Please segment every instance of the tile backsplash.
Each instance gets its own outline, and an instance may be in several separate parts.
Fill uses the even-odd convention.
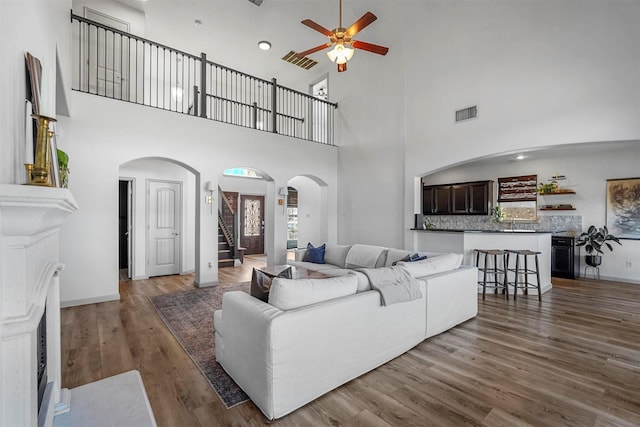
[[[431,228],[461,230],[501,230],[513,228],[511,221],[498,222],[491,216],[455,215],[426,215],[424,218],[425,224],[431,224]],[[538,217],[536,221],[515,221],[513,225],[514,229],[560,232],[578,233],[582,232],[582,216],[578,215],[546,215]]]

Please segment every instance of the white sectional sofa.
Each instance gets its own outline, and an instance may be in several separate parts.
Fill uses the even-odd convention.
[[[381,303],[381,294],[363,283],[368,277],[352,269],[358,266],[348,262],[359,258],[347,254],[354,249],[362,255],[360,261],[370,259],[375,250],[365,245],[336,247],[339,252],[332,252],[328,245],[324,259],[333,263],[311,265],[298,261],[291,264],[318,270],[335,278],[329,279],[306,279],[295,282],[285,279],[274,279],[271,292],[279,296],[270,295],[269,304],[242,292],[228,292],[223,295],[222,309],[215,312],[214,317],[216,359],[270,421],[282,417],[331,390],[373,369],[402,354],[429,337],[440,333],[477,315],[477,268],[452,265],[453,254],[429,257],[427,262],[401,264],[417,281],[420,291],[418,299],[385,306]],[[382,268],[405,256],[402,250],[383,248],[373,265]],[[292,291],[288,303],[300,293],[311,292],[313,304],[299,306],[287,305],[287,309],[281,309],[284,294]],[[327,289],[344,296],[321,300]]]

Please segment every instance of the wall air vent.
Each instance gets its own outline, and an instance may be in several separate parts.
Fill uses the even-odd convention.
[[[477,116],[477,106],[473,106],[467,108],[456,111],[455,117],[455,121],[458,122],[464,121],[478,117]]]
[[[283,60],[298,66],[306,70],[308,70],[319,63],[319,62],[305,56],[301,58],[296,56],[296,52],[291,51],[282,57]]]

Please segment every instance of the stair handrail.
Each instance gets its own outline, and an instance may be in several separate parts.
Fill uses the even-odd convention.
[[[236,211],[235,210],[232,206],[230,202],[224,193],[224,192],[219,185],[218,188],[218,194],[220,194],[221,199],[222,199],[227,207],[231,212],[231,213],[235,215]]]

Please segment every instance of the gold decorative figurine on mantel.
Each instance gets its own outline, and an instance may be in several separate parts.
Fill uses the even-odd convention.
[[[35,158],[34,164],[25,164],[27,175],[27,184],[31,185],[48,186],[54,186],[51,171],[51,150],[50,146],[52,137],[54,133],[48,129],[51,123],[57,120],[46,116],[34,114],[33,117],[38,120],[38,125]]]

